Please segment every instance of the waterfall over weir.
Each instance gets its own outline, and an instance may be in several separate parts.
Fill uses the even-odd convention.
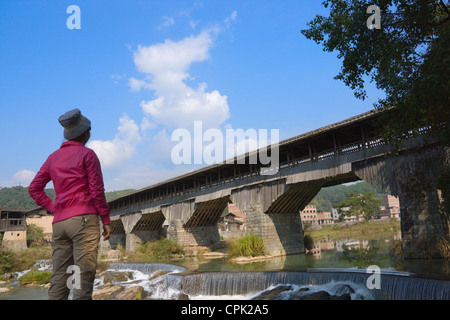
[[[109,268],[118,270],[135,270],[143,273],[150,274],[159,271],[169,271],[164,282],[164,290],[185,294],[191,299],[220,299],[220,297],[228,296],[232,299],[243,299],[257,298],[262,293],[282,285],[290,285],[293,291],[301,291],[307,287],[310,293],[321,290],[333,295],[342,293],[343,288],[351,288],[351,299],[409,300],[450,300],[450,281],[422,278],[418,277],[413,274],[387,271],[380,271],[380,289],[368,289],[367,284],[368,278],[373,275],[361,269],[310,269],[305,272],[286,271],[244,272],[229,271],[225,272],[191,272],[183,267],[168,264],[146,263],[110,263]],[[277,299],[290,299],[292,292],[288,290],[277,297]]]
[[[121,269],[134,270],[139,271],[145,274],[151,274],[158,271],[179,272],[184,272],[188,270],[183,267],[175,265],[160,263],[122,263],[116,262],[118,263],[109,263],[108,266],[111,269]]]
[[[288,284],[297,286],[318,287],[322,290],[335,292],[340,285],[350,285],[359,294],[359,298],[369,299],[398,300],[450,300],[450,282],[446,281],[420,278],[402,275],[381,273],[380,289],[369,290],[366,285],[369,275],[365,271],[357,272],[331,270],[329,271],[294,272],[211,272],[182,276],[181,285],[181,290],[190,296],[195,295],[238,295],[261,292],[270,287],[282,284]]]

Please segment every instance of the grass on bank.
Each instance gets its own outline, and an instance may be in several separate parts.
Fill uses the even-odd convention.
[[[251,234],[238,238],[233,238],[229,244],[229,258],[233,258],[241,256],[248,257],[262,256],[265,254],[265,250],[262,238]]]
[[[31,271],[27,273],[20,277],[19,278],[18,280],[21,285],[34,284],[42,285],[45,284],[50,283],[50,280],[53,273],[52,271],[41,271],[37,270],[35,271]]]
[[[339,225],[337,224],[324,226],[319,230],[308,230],[308,233],[312,239],[316,241],[328,238],[340,239],[345,238],[364,238],[368,240],[378,238],[382,234],[396,233],[401,231],[400,222],[395,219],[390,219],[392,220],[362,222],[350,225]]]
[[[185,250],[183,246],[170,239],[165,238],[160,240],[155,241],[151,241],[143,243],[136,249],[134,253],[130,253],[131,259],[137,261],[141,260],[145,260],[145,258],[158,259],[156,260],[165,259],[169,259],[175,256],[178,257],[185,255]]]

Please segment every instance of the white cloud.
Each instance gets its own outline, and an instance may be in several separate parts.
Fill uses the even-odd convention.
[[[30,170],[24,169],[15,173],[10,179],[6,180],[0,180],[0,187],[8,187],[19,186],[28,187],[31,182],[35,176],[37,174],[36,173]]]
[[[126,160],[130,159],[135,153],[136,147],[141,142],[141,138],[138,125],[126,115],[123,115],[120,120],[120,125],[118,128],[118,132],[113,140],[102,141],[100,140],[94,140],[88,143],[88,147],[94,150],[99,158],[102,165],[104,168],[113,167],[121,164]]]
[[[129,79],[129,85],[132,91],[140,91],[142,88],[146,88],[151,89],[151,88],[150,84],[143,80],[140,80],[133,77],[132,77],[130,78]]]
[[[134,61],[139,71],[148,74],[153,74],[156,78],[168,74],[179,74],[185,78],[185,73],[192,62],[203,61],[209,58],[209,49],[213,42],[210,31],[205,31],[196,36],[190,36],[178,42],[167,40],[163,43],[152,45],[148,47],[142,46],[138,46],[138,50],[134,55]]]
[[[121,79],[126,78],[126,75],[124,74],[114,74],[110,76],[112,80],[115,84],[118,84]]]
[[[137,92],[143,90],[149,90],[149,97],[140,103],[143,116],[138,125],[127,117],[122,117],[119,131],[113,140],[105,141],[92,141],[88,146],[95,150],[105,168],[105,185],[108,190],[117,190],[127,188],[138,188],[150,185],[186,172],[193,169],[192,165],[175,165],[171,160],[171,151],[174,144],[170,138],[170,131],[177,128],[191,129],[195,121],[202,121],[203,129],[223,127],[230,116],[227,96],[219,92],[218,88],[209,89],[206,83],[202,83],[195,78],[188,73],[192,64],[211,60],[210,52],[219,33],[226,29],[236,18],[237,13],[233,11],[221,24],[186,37],[177,41],[170,39],[146,46],[141,44],[133,51],[133,61],[140,76],[128,76],[128,84],[131,91]],[[176,19],[166,16],[157,28],[161,30],[174,24]],[[191,28],[197,27],[187,12],[186,16],[191,23]],[[139,150],[139,158],[132,156]],[[114,76],[113,80],[121,80]]]
[[[28,170],[24,169],[19,171],[14,174],[11,181],[13,185],[17,185],[28,186],[36,175],[36,173],[30,170]]]
[[[165,16],[163,18],[163,22],[158,26],[156,28],[157,30],[161,30],[170,26],[174,24],[175,24],[175,20],[171,17]]]
[[[218,28],[212,28],[194,36],[190,36],[178,42],[167,40],[163,43],[147,46],[139,46],[134,55],[134,62],[138,70],[145,74],[145,80],[130,78],[130,88],[135,91],[145,88],[154,90],[157,97],[155,99],[141,102],[141,106],[145,115],[151,117],[152,121],[171,129],[181,127],[191,127],[194,120],[201,120],[208,127],[218,127],[229,118],[229,107],[227,101],[227,96],[220,94],[218,90],[207,91],[206,83],[201,83],[196,89],[186,85],[185,80],[189,79],[188,69],[192,63],[205,61],[210,58],[209,52],[214,42],[214,37],[219,32]]]
[[[237,17],[237,12],[238,11],[234,10],[231,15],[227,17],[224,21],[226,26],[229,27],[232,22],[236,21]]]

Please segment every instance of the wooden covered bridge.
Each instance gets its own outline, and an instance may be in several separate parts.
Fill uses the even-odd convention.
[[[278,152],[279,164],[273,174],[261,174],[261,170],[270,170],[259,161],[255,165],[247,161],[258,152],[245,154],[245,163],[238,162],[238,158],[209,166],[156,184],[110,201],[113,236],[108,244],[114,248],[118,243],[132,251],[138,242],[146,241],[165,236],[185,245],[207,245],[219,241],[217,222],[228,203],[232,202],[242,211],[246,212],[247,232],[261,236],[268,251],[274,255],[280,255],[304,252],[303,235],[299,212],[314,198],[321,188],[359,180],[364,180],[383,189],[388,193],[399,197],[401,206],[401,223],[404,251],[408,257],[420,257],[439,254],[433,242],[437,236],[445,236],[449,234],[448,226],[439,213],[439,190],[433,189],[431,182],[435,176],[435,168],[448,164],[449,150],[427,135],[427,128],[422,129],[419,136],[407,140],[404,146],[396,156],[389,155],[392,148],[384,142],[376,130],[381,113],[374,110],[280,142],[277,146],[272,146],[271,152]],[[168,224],[168,230],[163,229],[165,220]]]

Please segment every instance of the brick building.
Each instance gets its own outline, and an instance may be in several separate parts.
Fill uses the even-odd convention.
[[[25,218],[24,209],[22,208],[0,207],[0,233],[2,240],[2,246],[9,249],[16,250],[25,249],[27,248],[26,239],[26,222]]]

